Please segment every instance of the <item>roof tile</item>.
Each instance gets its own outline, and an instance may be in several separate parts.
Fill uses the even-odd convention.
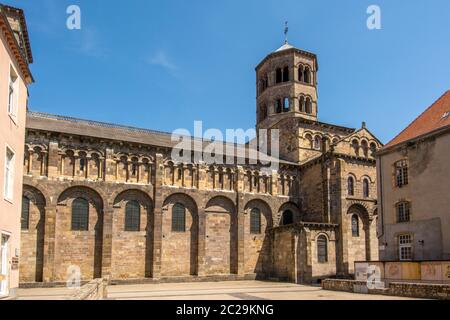
[[[420,115],[407,127],[384,147],[383,149],[389,148],[407,141],[421,136],[439,129],[450,125],[450,90],[449,90]]]

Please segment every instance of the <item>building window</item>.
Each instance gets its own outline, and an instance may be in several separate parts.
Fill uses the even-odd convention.
[[[305,112],[305,99],[302,95],[299,99],[299,108],[300,112]]]
[[[348,179],[348,195],[350,196],[354,196],[354,178],[350,176]]]
[[[290,108],[290,105],[289,98],[285,98],[283,102],[283,112],[288,112]]]
[[[282,82],[282,72],[281,68],[277,68],[276,71],[276,82],[277,84]]]
[[[182,179],[182,169],[180,168],[178,168],[177,173],[177,179],[180,180]]]
[[[288,82],[289,80],[289,68],[287,67],[286,66],[283,70],[283,82]]]
[[[298,70],[298,81],[301,81],[299,82],[303,81],[303,66],[301,65],[299,65]]]
[[[29,228],[29,221],[30,203],[30,199],[24,196],[22,198],[21,223],[21,229],[24,230],[28,230]]]
[[[82,173],[85,170],[86,162],[85,158],[80,158],[79,161],[79,169]]]
[[[311,79],[310,71],[309,67],[306,67],[304,70],[304,74],[303,79],[304,77],[304,82],[309,84],[311,81],[310,77]]]
[[[376,154],[377,148],[376,144],[372,142],[370,145],[371,155],[374,156],[375,152]]]
[[[363,196],[366,198],[368,198],[370,194],[369,189],[369,181],[368,179],[364,179],[363,182]]]
[[[352,236],[355,237],[359,237],[359,219],[357,215],[355,215],[357,214],[353,215],[351,220],[352,232]]]
[[[407,185],[408,185],[408,165],[406,160],[402,160],[397,162],[396,161],[395,167],[396,181],[396,185],[397,187],[401,187]]]
[[[317,252],[318,262],[320,263],[324,263],[328,262],[328,256],[327,243],[327,239],[324,235],[320,235],[317,239]]]
[[[72,230],[75,231],[88,231],[89,217],[89,204],[87,200],[82,198],[78,198],[73,201],[72,206]]]
[[[314,140],[314,149],[319,150],[321,149],[321,138],[318,136],[316,136]]]
[[[13,199],[14,177],[14,165],[15,157],[14,152],[7,147],[6,149],[5,168],[5,173],[4,192],[4,196],[7,200],[12,201]]]
[[[137,167],[138,169],[137,163],[134,163],[133,161],[131,168],[132,176],[136,176],[137,174]]]
[[[255,208],[251,210],[250,217],[250,233],[253,234],[260,234],[261,232],[261,213],[259,209]]]
[[[292,211],[288,210],[285,210],[282,215],[282,225],[289,225],[294,223],[293,215]]]
[[[277,113],[281,113],[282,111],[282,103],[281,99],[277,99],[275,102],[275,112]]]
[[[399,260],[401,261],[405,261],[412,260],[412,236],[410,235],[400,235],[399,238]]]
[[[400,223],[405,222],[409,222],[410,220],[410,203],[408,202],[401,202],[396,205],[397,217],[397,222]]]
[[[172,211],[172,231],[175,232],[185,232],[185,221],[186,217],[185,210],[186,212],[184,205],[178,203],[173,206]]]
[[[11,65],[10,67],[9,87],[8,100],[8,114],[14,117],[17,117],[18,105],[18,76],[13,67]]]
[[[310,98],[307,98],[305,104],[305,112],[309,114],[312,114],[312,103]]]
[[[356,156],[359,156],[359,150],[360,148],[358,140],[354,139],[352,142],[352,147],[354,150]]]
[[[138,201],[130,201],[126,204],[125,213],[125,231],[140,231],[140,205]]]

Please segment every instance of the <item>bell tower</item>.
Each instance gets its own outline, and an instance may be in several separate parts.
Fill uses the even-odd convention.
[[[274,125],[287,118],[299,117],[315,121],[317,120],[318,109],[317,102],[317,79],[318,65],[316,55],[296,48],[288,43],[287,38],[284,45],[268,55],[260,62],[256,68],[257,94],[257,129],[271,129]]]

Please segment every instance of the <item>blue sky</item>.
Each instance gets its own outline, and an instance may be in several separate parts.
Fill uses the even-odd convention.
[[[193,131],[193,121],[202,119],[205,128],[253,128],[255,124],[255,67],[262,58],[283,44],[284,21],[289,20],[289,42],[297,47],[317,53],[319,61],[319,120],[326,122],[358,128],[366,120],[369,129],[386,143],[450,87],[450,29],[449,24],[450,0],[413,1],[371,0],[314,1],[294,0],[191,0],[131,0],[125,1],[89,0],[1,0],[25,10],[34,58],[32,69],[36,82],[30,89],[30,110],[40,111],[167,131],[183,127]],[[82,30],[66,29],[66,8],[72,4],[80,5],[82,15]],[[366,26],[366,9],[372,3],[381,7],[382,29],[369,31]]]

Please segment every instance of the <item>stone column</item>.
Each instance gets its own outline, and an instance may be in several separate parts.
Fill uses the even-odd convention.
[[[116,181],[117,169],[116,162],[113,158],[114,149],[110,148],[106,148],[105,152],[105,156],[104,165],[105,165],[104,170],[104,180],[107,182],[112,182]]]
[[[162,242],[162,207],[163,205],[162,188],[164,166],[163,161],[163,154],[156,154],[155,165],[154,205],[154,228],[153,251],[153,273],[153,278],[159,279],[161,275]]]
[[[278,173],[276,171],[272,171],[271,182],[270,180],[271,186],[270,185],[271,193],[271,194],[275,196],[279,195],[278,184]]]
[[[58,177],[58,171],[59,153],[58,148],[59,150],[58,142],[56,141],[50,141],[49,145],[48,146],[48,154],[47,171],[47,175],[49,179]],[[61,171],[61,176],[63,173],[63,171]]]
[[[53,282],[55,279],[55,273],[54,275],[55,267],[55,253],[56,231],[56,205],[49,205],[45,207],[45,225],[44,242],[43,265],[43,282],[46,283]]]
[[[108,205],[103,209],[103,222],[102,245],[102,277],[111,277],[112,252],[113,217],[113,208]]]
[[[236,207],[237,213],[237,262],[238,260],[237,273],[239,275],[245,275],[245,232],[244,223],[245,219],[244,212],[244,204],[243,197],[242,193],[237,193],[237,205]]]
[[[198,263],[197,270],[198,276],[204,276],[207,274],[206,267],[206,262],[205,258],[206,254],[206,213],[204,208],[199,208],[198,211],[198,220],[199,218],[198,225]]]

